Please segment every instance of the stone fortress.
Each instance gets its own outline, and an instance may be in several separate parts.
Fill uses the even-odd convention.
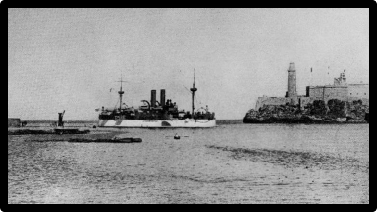
[[[330,99],[338,99],[343,101],[352,102],[356,100],[361,100],[363,105],[369,105],[369,84],[347,84],[346,81],[345,72],[341,73],[339,78],[334,78],[334,84],[332,85],[310,86],[306,86],[306,95],[297,95],[296,88],[296,72],[294,63],[292,62],[289,67],[288,72],[288,90],[285,97],[269,97],[265,96],[261,97],[258,97],[255,107],[256,112],[265,105],[284,105],[288,103],[296,105],[298,104],[300,108],[302,108],[309,103],[313,103],[314,100],[323,100],[327,104]]]

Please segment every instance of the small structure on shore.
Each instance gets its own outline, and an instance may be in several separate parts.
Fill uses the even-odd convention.
[[[8,118],[8,127],[21,127],[21,119],[17,118]]]
[[[65,109],[62,113],[58,113],[58,122],[57,126],[62,127],[64,127],[63,117],[65,113]]]

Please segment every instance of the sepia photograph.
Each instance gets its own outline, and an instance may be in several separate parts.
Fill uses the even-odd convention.
[[[8,8],[8,204],[369,204],[369,8]]]

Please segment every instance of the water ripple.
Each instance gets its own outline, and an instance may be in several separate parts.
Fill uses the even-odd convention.
[[[229,156],[236,160],[245,159],[249,160],[253,162],[267,162],[288,167],[289,168],[295,167],[312,168],[317,168],[327,170],[334,170],[344,168],[351,168],[363,171],[369,173],[369,161],[365,164],[356,159],[347,157],[343,158],[330,155],[323,153],[306,152],[298,151],[289,151],[269,149],[258,149],[236,148],[231,147],[227,146],[224,147],[212,145],[206,145],[207,148],[221,150],[233,153]]]

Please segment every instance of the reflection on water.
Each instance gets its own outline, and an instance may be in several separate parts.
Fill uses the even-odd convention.
[[[274,125],[224,124],[215,128],[205,129],[96,129],[91,136],[103,136],[105,131],[111,130],[111,135],[124,134],[130,137],[142,137],[143,143],[120,144],[108,143],[72,143],[66,142],[70,137],[55,135],[42,136],[34,135],[8,136],[8,203],[369,203],[369,124],[341,125]],[[180,141],[172,138],[177,132],[181,137]],[[60,139],[60,142],[48,142]]]

